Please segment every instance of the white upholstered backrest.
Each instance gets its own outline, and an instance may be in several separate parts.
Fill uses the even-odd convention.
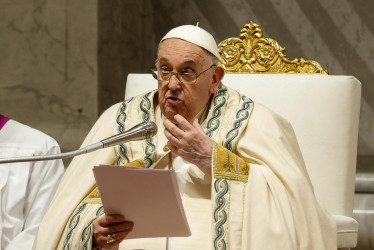
[[[264,105],[286,118],[293,125],[318,200],[330,213],[348,216],[352,217],[357,148],[359,113],[360,107],[361,85],[357,79],[351,76],[345,76],[289,74],[226,74],[222,82],[249,97],[254,101]],[[144,92],[157,88],[157,81],[149,74],[129,74],[127,81],[125,99]]]

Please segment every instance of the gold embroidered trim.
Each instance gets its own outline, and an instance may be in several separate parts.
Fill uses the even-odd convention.
[[[134,161],[133,161],[126,164],[124,165],[128,167],[133,167],[144,168],[145,166],[145,164],[143,160],[139,159]]]
[[[99,192],[99,191],[96,185],[95,185],[93,190],[91,192],[82,202],[83,203],[98,204],[102,204],[101,198]]]
[[[222,146],[216,144],[218,143],[213,142],[213,172],[214,178],[218,179],[222,179],[233,180],[247,183],[247,181],[250,169],[250,164],[244,161],[244,160]]]

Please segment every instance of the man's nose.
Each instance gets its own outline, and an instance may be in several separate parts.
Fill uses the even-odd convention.
[[[172,74],[169,80],[169,82],[168,86],[170,90],[176,90],[181,88],[181,83],[177,77],[177,74]]]

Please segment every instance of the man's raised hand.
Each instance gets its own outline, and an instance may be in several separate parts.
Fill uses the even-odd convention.
[[[191,125],[185,118],[178,114],[173,117],[178,124],[178,126],[166,119],[164,122],[165,129],[164,134],[168,140],[168,146],[172,152],[180,156],[185,160],[199,167],[203,172],[209,176],[211,176],[212,143],[211,139],[206,135],[196,118]]]

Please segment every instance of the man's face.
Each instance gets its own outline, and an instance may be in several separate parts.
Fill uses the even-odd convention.
[[[158,80],[158,91],[159,103],[162,113],[171,121],[175,123],[174,116],[178,113],[190,122],[207,103],[210,97],[217,89],[220,80],[215,72],[217,67],[213,67],[198,77],[196,82],[191,85],[181,83],[175,75],[172,75],[169,81]],[[159,67],[167,67],[168,70],[178,72],[185,70],[191,70],[197,74],[207,69],[212,65],[212,61],[205,51],[198,46],[180,39],[166,39],[160,45],[157,62]]]

